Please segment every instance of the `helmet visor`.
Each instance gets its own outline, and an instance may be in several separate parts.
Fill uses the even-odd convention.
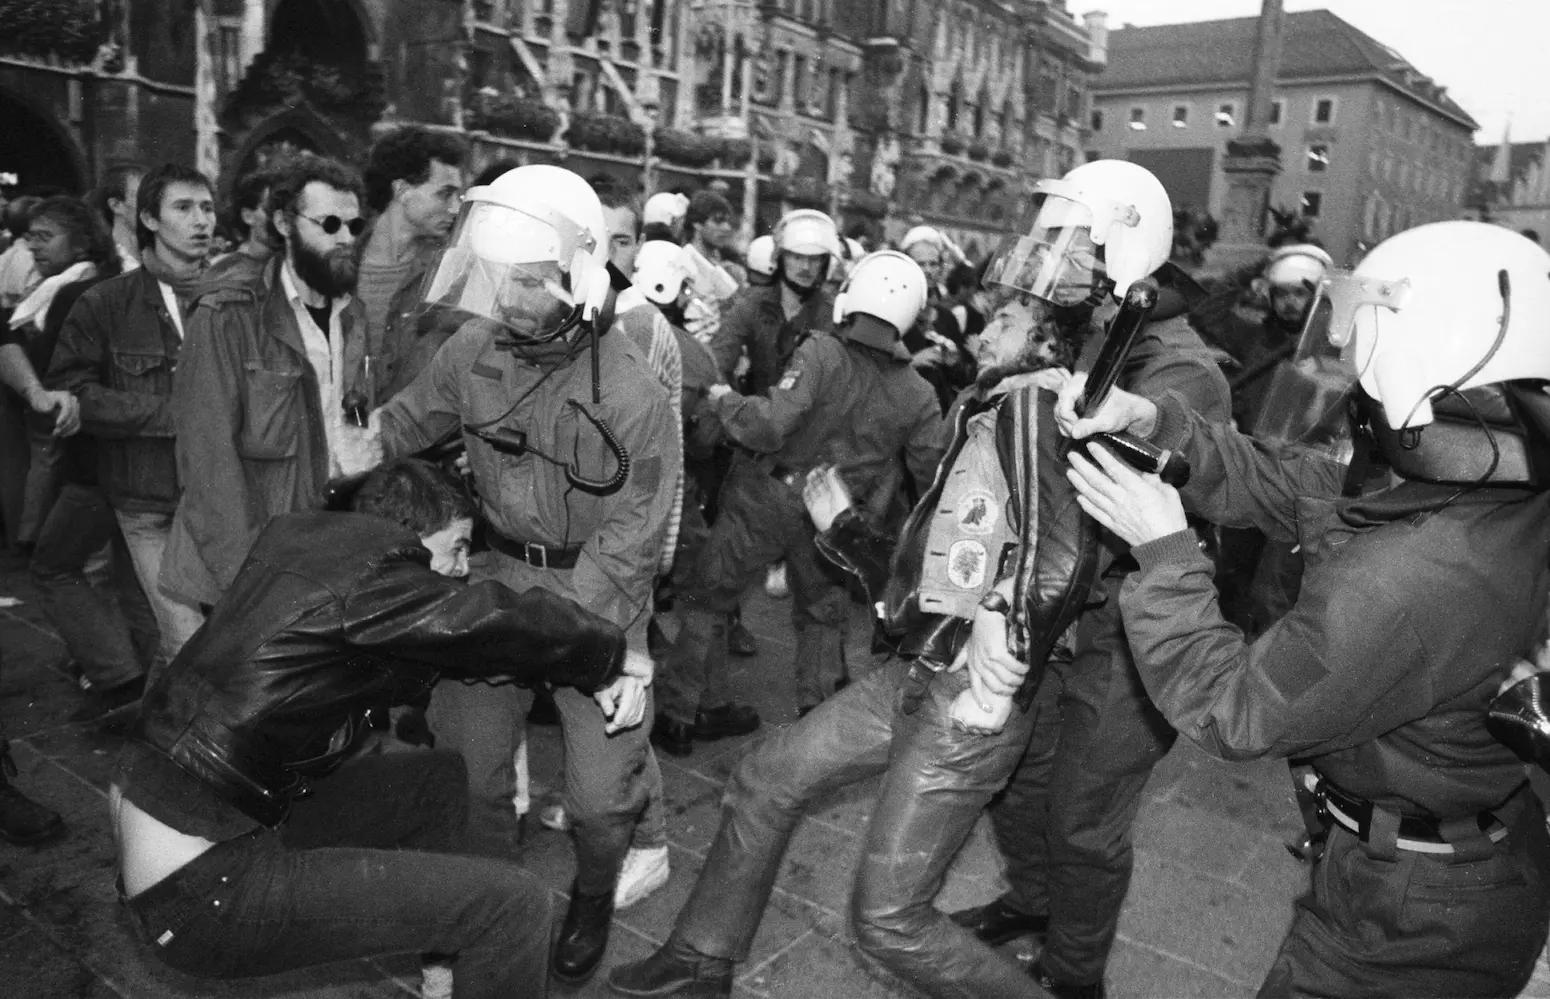
[[[424,302],[432,307],[455,310],[499,324],[514,340],[539,343],[559,336],[574,325],[579,303],[572,293],[571,268],[590,242],[579,228],[561,217],[543,218],[507,206],[485,201],[468,201],[465,205],[452,237],[424,291]]]
[[[984,285],[1007,287],[1057,305],[1076,305],[1093,298],[1106,276],[1100,248],[1093,240],[1093,215],[1085,205],[1056,196],[1036,195],[1041,204],[1029,232],[1001,249],[986,269]]]
[[[1264,401],[1250,430],[1254,437],[1271,444],[1297,444],[1319,450],[1348,464],[1353,450],[1347,406],[1359,380],[1354,347],[1348,342],[1337,344],[1333,334],[1339,307],[1327,293],[1328,280],[1313,301],[1293,352],[1275,367]]]

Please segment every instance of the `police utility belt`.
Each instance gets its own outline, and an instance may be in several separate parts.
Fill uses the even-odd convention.
[[[489,547],[503,554],[538,568],[568,570],[574,568],[582,551],[583,545],[565,547],[518,540],[506,537],[487,525],[485,532],[485,539]]]
[[[1455,820],[1442,820],[1427,816],[1405,815],[1391,811],[1345,791],[1310,769],[1299,774],[1305,789],[1316,797],[1321,817],[1357,835],[1363,842],[1380,849],[1390,840],[1396,849],[1419,853],[1448,856],[1464,851],[1470,846],[1478,847],[1498,843],[1508,835],[1508,828],[1492,812],[1484,811]]]

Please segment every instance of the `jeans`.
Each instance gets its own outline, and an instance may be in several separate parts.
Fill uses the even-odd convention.
[[[30,570],[42,612],[61,637],[69,653],[95,688],[109,689],[134,680],[143,674],[141,655],[154,654],[157,642],[157,625],[131,565],[129,553],[112,512],[101,492],[94,488],[71,484],[64,487],[39,532]],[[87,580],[86,567],[94,554],[111,544],[112,581],[117,596]]]
[[[785,558],[792,589],[792,620],[796,632],[795,669],[798,706],[810,707],[821,702],[845,673],[843,654],[849,606],[848,594],[821,563],[813,539],[815,534],[796,489],[772,478],[755,460],[739,453],[721,487],[717,517],[694,552],[685,552],[677,574],[683,581],[677,598],[683,624],[656,684],[663,712],[675,720],[692,724],[697,709],[723,706],[732,700],[727,678],[726,615],[737,607],[743,592],[763,577],[769,563]]]
[[[435,851],[456,848],[467,816],[463,768],[455,753],[419,751],[361,757],[315,785],[311,795],[296,801],[289,819],[275,832],[263,830],[219,844],[127,903],[140,938],[166,964],[189,975],[211,978],[251,977],[344,960],[405,953],[452,955],[456,999],[500,999],[548,995],[547,969],[552,917],[547,892],[535,877],[511,863]]]
[[[27,470],[21,521],[18,529],[19,539],[23,542],[36,542],[46,519],[63,484],[66,441],[53,436],[51,429],[40,429],[35,425],[29,425],[28,432],[30,463]]]
[[[1487,857],[1469,860],[1397,850],[1391,858],[1381,856],[1343,827],[1332,827],[1322,857],[1314,866],[1310,893],[1298,900],[1288,934],[1258,995],[1263,999],[1334,996],[1367,999],[1385,997],[1508,997],[1517,995],[1528,982],[1544,943],[1550,912],[1550,843],[1540,802],[1526,789],[1508,834]]]
[[[1074,661],[1068,664],[1052,658],[1034,706],[1039,719],[1026,754],[990,814],[1011,887],[1003,901],[1016,911],[1049,917],[1049,934],[1040,961],[1055,978],[1079,984],[1100,982],[1114,941],[1133,866],[1131,827],[1151,771],[1171,747],[1176,735],[1152,704],[1135,669],[1121,623],[1114,584],[1107,605],[1085,613],[1077,625]]]
[[[883,773],[883,785],[868,826],[849,914],[863,958],[930,996],[957,999],[1046,996],[1018,965],[986,946],[932,905],[949,867],[990,798],[1000,789],[1024,750],[1034,719],[1016,710],[1001,733],[979,736],[955,729],[948,718],[952,701],[969,685],[966,672],[934,674],[923,666],[894,661],[853,682],[790,728],[772,730],[741,763],[726,788],[720,826],[698,880],[672,932],[673,941],[707,957],[744,961],[770,896],[789,838],[810,805],[840,787]]]
[[[0,517],[4,523],[4,540],[7,546],[14,547],[22,541],[20,534],[25,503],[27,474],[30,461],[30,454],[25,415],[30,409],[17,393],[8,387],[0,384]]]
[[[172,513],[117,511],[116,515],[136,571],[156,618],[161,634],[161,646],[155,661],[147,672],[147,686],[154,684],[166,666],[203,623],[205,617],[198,608],[185,603],[162,590],[158,585],[162,560],[172,522]]]

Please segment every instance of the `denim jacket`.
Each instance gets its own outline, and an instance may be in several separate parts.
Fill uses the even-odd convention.
[[[112,506],[125,511],[172,513],[179,497],[171,400],[174,376],[182,341],[157,281],[142,269],[100,282],[83,294],[64,322],[49,370],[48,386],[75,392],[81,402],[82,432],[98,438],[99,480]]]

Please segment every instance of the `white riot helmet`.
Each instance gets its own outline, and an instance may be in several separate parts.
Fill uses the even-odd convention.
[[[608,236],[601,205],[591,187],[574,172],[550,165],[532,165],[510,170],[488,185],[469,189],[447,247],[423,296],[427,304],[454,309],[495,322],[516,343],[544,343],[565,335],[582,322],[595,322],[609,295]]]
[[[660,305],[669,305],[675,303],[684,286],[690,279],[690,271],[683,258],[683,248],[667,240],[650,240],[641,244],[637,253],[632,280],[650,302]]]
[[[1286,288],[1305,287],[1316,290],[1327,273],[1334,268],[1333,260],[1325,250],[1312,244],[1295,244],[1278,248],[1271,256],[1265,270],[1265,278],[1272,288]]]
[[[797,209],[785,215],[776,226],[773,234],[774,244],[778,251],[809,255],[827,254],[836,259],[842,257],[838,229],[832,218],[823,212],[812,209]]]
[[[934,227],[923,225],[918,225],[908,230],[899,242],[899,249],[907,253],[911,246],[924,242],[931,244],[946,253],[946,242],[942,233]]]
[[[775,241],[772,235],[763,235],[756,238],[749,243],[745,256],[746,269],[752,275],[757,275],[767,278],[773,278],[775,271]]]
[[[662,192],[653,195],[647,199],[643,209],[642,225],[659,224],[673,227],[686,216],[690,198],[680,193]]]
[[[927,301],[928,292],[926,276],[917,263],[903,253],[891,250],[881,250],[863,257],[853,265],[835,300],[834,320],[837,327],[854,312],[870,315],[891,325],[901,336],[913,326]]]
[[[1473,221],[1448,221],[1419,226],[1394,236],[1375,247],[1352,273],[1331,275],[1323,285],[1331,304],[1329,339],[1335,347],[1350,347],[1350,360],[1367,395],[1382,406],[1388,425],[1397,431],[1423,427],[1434,421],[1433,403],[1455,392],[1506,381],[1550,379],[1550,253],[1506,228]]]
[[[1004,286],[1058,305],[1097,304],[1106,293],[1121,299],[1135,281],[1148,276],[1168,260],[1172,244],[1172,206],[1159,179],[1144,168],[1128,161],[1099,160],[1076,167],[1060,180],[1038,181],[1026,233],[999,251],[987,270],[984,284]]]

